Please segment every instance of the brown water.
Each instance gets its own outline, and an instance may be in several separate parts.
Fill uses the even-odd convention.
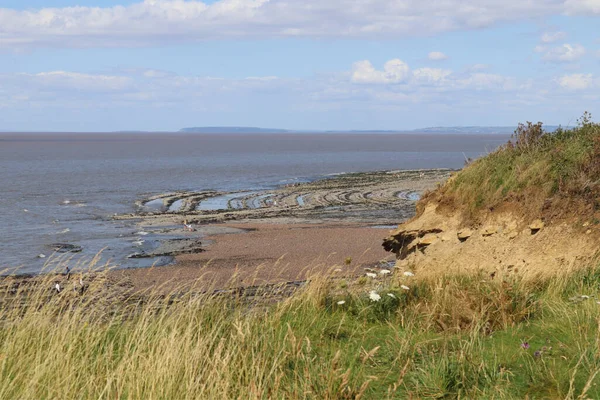
[[[7,267],[21,266],[20,272],[39,272],[47,259],[39,259],[38,255],[52,253],[45,245],[56,242],[74,243],[83,246],[83,252],[74,257],[89,257],[104,248],[104,257],[124,266],[144,266],[141,261],[127,260],[126,255],[139,250],[133,243],[139,235],[134,225],[110,220],[112,214],[133,211],[133,202],[143,196],[177,190],[253,190],[270,188],[295,181],[305,181],[335,173],[399,169],[456,168],[463,167],[465,157],[476,157],[497,147],[509,138],[502,135],[361,134],[140,134],[125,133],[44,134],[0,134],[0,225],[2,234],[0,244],[0,266]],[[153,235],[147,235],[144,239],[150,242]]]

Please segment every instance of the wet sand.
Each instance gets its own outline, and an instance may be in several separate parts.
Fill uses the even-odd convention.
[[[188,285],[201,283],[201,286],[220,288],[302,280],[316,272],[330,271],[339,276],[347,276],[362,273],[364,267],[376,265],[394,259],[393,255],[383,250],[381,243],[387,231],[383,229],[344,223],[310,224],[277,224],[236,223],[224,225],[227,227],[246,230],[241,234],[223,234],[206,237],[214,243],[207,246],[205,252],[177,256],[175,265],[151,268],[128,269],[113,271],[113,276],[128,281],[137,289],[142,289],[159,286],[165,292]]]
[[[216,193],[211,191],[166,193],[137,201],[137,213],[116,216],[116,220],[136,218],[141,229],[168,235],[172,238],[162,240],[156,249],[134,255],[150,258],[157,254],[174,256],[175,264],[158,267],[116,270],[112,275],[137,289],[158,288],[165,292],[197,284],[201,289],[251,286],[256,285],[303,280],[313,273],[329,271],[338,276],[355,276],[365,273],[364,268],[385,265],[394,259],[394,255],[383,250],[382,243],[389,231],[375,226],[382,225],[392,228],[414,215],[416,201],[421,194],[447,178],[451,170],[424,170],[420,171],[386,171],[344,174],[312,182],[299,183],[261,192]],[[184,222],[193,227],[191,232],[183,226]]]

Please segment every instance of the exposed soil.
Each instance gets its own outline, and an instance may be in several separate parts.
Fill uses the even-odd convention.
[[[383,242],[386,249],[396,254],[398,259],[396,265],[402,269],[419,271],[419,276],[424,276],[450,272],[469,273],[480,271],[488,273],[491,278],[517,273],[532,279],[545,275],[550,275],[566,272],[586,265],[596,258],[600,245],[600,226],[593,221],[576,218],[537,219],[533,216],[527,217],[511,212],[510,207],[486,213],[477,227],[466,225],[462,216],[458,211],[451,215],[446,208],[439,212],[437,202],[430,201],[423,204],[420,215],[401,225]]]

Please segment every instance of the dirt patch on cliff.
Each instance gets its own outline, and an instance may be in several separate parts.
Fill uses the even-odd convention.
[[[581,221],[577,218],[559,218],[547,220],[528,218],[519,213],[513,213],[508,206],[500,210],[488,213],[477,227],[467,226],[459,213],[450,214],[447,209],[438,210],[439,204],[431,202],[424,206],[419,216],[403,224],[384,241],[384,248],[397,254],[397,267],[407,270],[419,270],[419,276],[444,273],[460,273],[485,272],[492,279],[503,275],[518,274],[531,279],[545,275],[566,272],[588,264],[595,258],[600,248],[600,225],[593,221]]]

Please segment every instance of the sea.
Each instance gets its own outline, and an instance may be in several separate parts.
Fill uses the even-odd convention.
[[[122,268],[150,266],[148,260],[126,258],[137,250],[134,241],[139,240],[139,230],[133,221],[113,220],[112,215],[133,212],[135,201],[162,193],[183,190],[251,191],[269,189],[295,182],[304,182],[346,172],[443,168],[461,169],[467,158],[476,158],[494,150],[509,139],[505,134],[453,134],[325,133],[213,134],[174,133],[0,133],[0,269],[5,272],[37,273],[50,270],[54,242],[81,245],[82,252],[68,255],[73,263],[85,263],[100,252],[100,264],[109,263]]]

